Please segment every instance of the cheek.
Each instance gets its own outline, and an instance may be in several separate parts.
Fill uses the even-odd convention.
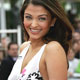
[[[28,28],[30,24],[30,23],[24,21],[24,23],[23,23],[25,28]]]
[[[40,25],[43,27],[41,28],[45,29],[49,29],[49,24],[48,23],[44,23]]]

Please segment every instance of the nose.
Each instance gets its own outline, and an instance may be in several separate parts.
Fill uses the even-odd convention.
[[[38,25],[38,21],[37,20],[33,20],[32,23],[32,27],[37,27]]]

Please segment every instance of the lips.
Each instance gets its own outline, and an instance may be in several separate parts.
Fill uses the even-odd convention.
[[[30,28],[31,33],[36,34],[37,34],[42,30],[40,29],[34,29]]]

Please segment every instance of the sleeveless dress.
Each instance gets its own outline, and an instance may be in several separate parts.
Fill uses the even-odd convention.
[[[46,44],[44,44],[34,57],[28,62],[27,66],[24,66],[26,67],[22,70],[22,74],[21,72],[21,68],[23,60],[30,46],[30,42],[27,47],[23,49],[23,50],[19,56],[15,64],[14,65],[14,66],[9,77],[8,76],[8,80],[43,80],[43,79],[40,73],[39,68],[39,63],[42,55],[45,48]]]

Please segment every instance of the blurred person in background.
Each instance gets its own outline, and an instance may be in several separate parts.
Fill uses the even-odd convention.
[[[79,62],[79,59],[75,58],[75,51],[72,49],[70,49],[68,55],[69,66],[68,73],[68,77],[73,77],[74,74]]]
[[[79,47],[79,53],[80,51],[80,40],[78,41]]]
[[[80,59],[80,39],[77,44],[78,44],[77,52],[75,56],[76,58]]]
[[[71,43],[74,45],[72,46],[75,52],[75,54],[77,54],[79,50],[78,43],[76,42]]]
[[[73,47],[75,51],[76,55],[75,56],[76,58],[80,58],[80,33],[78,32],[74,32],[73,35],[73,44],[74,46]]]
[[[8,77],[10,73],[15,62],[17,58],[18,54],[18,47],[17,43],[13,42],[12,42],[8,44],[8,53],[7,57],[3,59],[1,64],[0,71],[0,80],[7,80]]]
[[[79,18],[75,18],[76,27],[75,31],[80,33],[80,16]]]
[[[2,37],[1,40],[1,46],[5,49],[5,53],[7,56],[7,48],[8,44],[12,41],[11,40],[10,38],[6,36],[7,37]]]
[[[0,45],[0,66],[1,64],[2,59],[3,60],[5,56],[5,52],[4,48]]]
[[[78,32],[74,32],[73,35],[73,41],[77,41],[76,42],[80,40],[80,33]]]

